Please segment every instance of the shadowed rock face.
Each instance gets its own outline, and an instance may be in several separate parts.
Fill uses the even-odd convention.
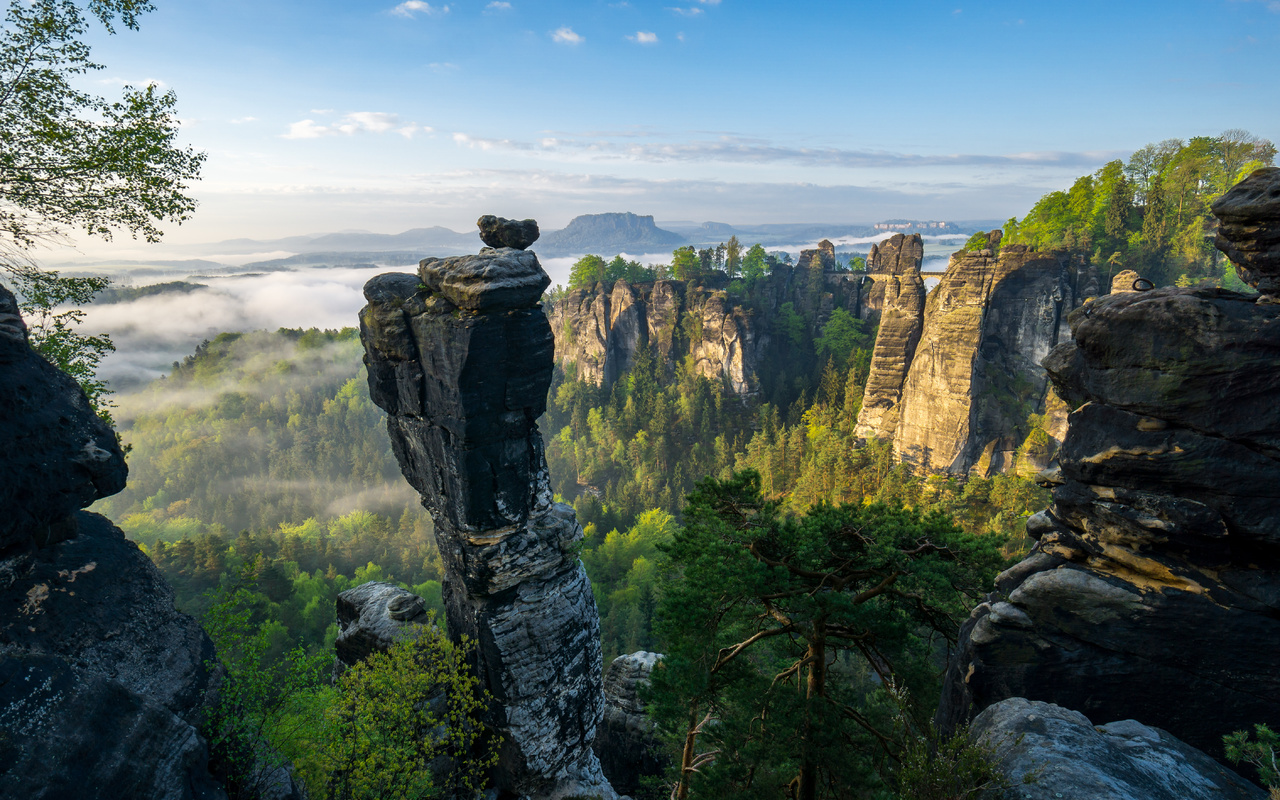
[[[339,633],[335,643],[335,662],[333,672],[335,679],[347,669],[375,652],[385,652],[394,644],[404,638],[412,638],[431,621],[422,598],[404,589],[385,582],[369,582],[340,593],[336,601],[336,614]]]
[[[1056,800],[1060,798],[1107,798],[1111,800],[1266,800],[1265,792],[1166,732],[1129,719],[1095,727],[1083,714],[1048,703],[1012,698],[993,705],[976,718],[969,734],[993,749],[997,763],[1021,800]]]
[[[387,411],[392,444],[406,479],[418,490],[436,522],[436,535],[446,570],[444,593],[451,636],[466,634],[478,642],[477,669],[495,701],[490,722],[504,738],[496,780],[506,796],[557,797],[567,794],[614,796],[590,747],[603,711],[597,612],[587,577],[572,548],[583,536],[570,507],[553,502],[537,420],[543,412],[552,369],[552,331],[537,301],[548,281],[532,252],[500,249],[453,259],[424,259],[419,277],[386,273],[364,287],[369,304],[360,313],[372,399]]]
[[[632,794],[641,788],[641,779],[647,776],[660,776],[669,764],[664,757],[652,723],[645,714],[645,707],[640,698],[640,687],[648,684],[652,669],[662,656],[653,652],[640,651],[617,657],[610,665],[604,681],[606,703],[603,723],[594,747],[606,775],[618,793]]]
[[[1047,410],[1047,375],[1038,362],[1066,335],[1066,314],[1079,303],[1079,286],[1088,276],[1059,253],[1039,253],[1023,245],[1005,245],[996,256],[991,249],[956,252],[938,286],[930,292],[924,310],[923,328],[901,391],[899,418],[893,437],[896,454],[920,473],[966,473],[982,459],[987,473],[1010,470],[1028,415]],[[890,361],[885,371],[896,376],[898,368]],[[990,238],[998,244],[1000,231],[993,231]],[[867,385],[882,380],[873,374]]]
[[[1235,263],[1240,278],[1266,295],[1280,294],[1280,168],[1271,167],[1258,170],[1213,204],[1212,211],[1221,220],[1215,245]]]
[[[197,732],[209,679],[204,663],[214,658],[212,644],[192,618],[173,609],[173,592],[147,557],[105,518],[78,510],[123,488],[127,471],[113,433],[94,415],[76,383],[31,351],[11,293],[0,285],[0,510],[0,757],[0,798],[225,798],[208,770],[208,748]]]
[[[1280,404],[1280,307],[1261,298],[1214,289],[1166,289],[1115,294],[1095,300],[1070,315],[1072,340],[1053,350],[1044,362],[1061,396],[1074,408],[1056,468],[1041,474],[1043,483],[1054,486],[1052,507],[1028,520],[1028,533],[1039,540],[1031,555],[999,578],[996,593],[976,609],[962,630],[961,649],[947,676],[940,721],[952,724],[1008,696],[1025,696],[1082,712],[1098,723],[1130,718],[1158,726],[1212,755],[1221,755],[1221,736],[1257,723],[1280,724]],[[1243,217],[1225,235],[1244,229],[1258,242],[1273,235],[1268,218]]]

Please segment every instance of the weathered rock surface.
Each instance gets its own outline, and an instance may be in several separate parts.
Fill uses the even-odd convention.
[[[596,738],[594,747],[605,774],[616,791],[622,794],[632,794],[640,788],[642,777],[661,775],[667,766],[650,720],[644,714],[644,704],[639,695],[640,686],[647,684],[653,667],[661,658],[660,654],[642,651],[615,658],[603,680],[606,700],[603,723]]]
[[[422,598],[393,584],[382,582],[369,582],[340,593],[336,601],[336,614],[339,634],[335,642],[334,678],[338,677],[347,669],[375,652],[385,652],[399,640],[416,636],[421,629],[430,624],[430,616]]]
[[[1013,787],[1006,795],[1019,800],[1055,800],[1059,798],[1088,798],[1092,800],[1266,800],[1266,793],[1228,769],[1164,731],[1129,719],[1095,727],[1085,715],[1048,703],[1011,698],[987,708],[974,721],[969,734],[993,749],[1000,767]]]
[[[437,540],[446,569],[444,592],[450,635],[467,634],[478,643],[477,670],[495,700],[490,722],[504,738],[495,780],[502,795],[553,798],[573,793],[614,797],[591,746],[604,710],[597,612],[586,575],[572,548],[583,535],[570,507],[553,502],[536,419],[543,413],[554,359],[551,329],[533,294],[492,292],[477,278],[472,293],[497,299],[463,308],[428,281],[423,289],[406,276],[382,275],[368,282],[361,324],[372,398],[389,413],[388,427],[401,469],[435,519]],[[471,258],[473,276],[495,274],[483,262],[503,260],[520,251],[489,250]],[[533,254],[525,251],[529,266],[542,273]]]
[[[489,247],[498,248],[508,247],[524,251],[539,239],[539,229],[535,220],[529,219],[520,221],[510,220],[492,215],[486,215],[479,218],[477,224],[480,229],[481,240]]]
[[[919,273],[924,255],[923,241],[919,234],[896,234],[872,247],[867,258],[867,273],[874,278],[860,309],[860,316],[865,319],[878,316],[886,307],[886,292],[894,289],[894,282],[883,279],[895,276],[906,276]]]
[[[1212,211],[1220,221],[1215,245],[1231,259],[1242,279],[1265,295],[1280,294],[1280,168],[1270,167],[1256,171],[1213,204]]]
[[[1061,396],[1074,408],[1056,466],[1041,477],[1053,490],[1053,506],[1028,520],[1028,533],[1038,540],[1032,555],[999,578],[996,593],[976,609],[962,630],[961,648],[949,671],[939,721],[953,723],[1010,695],[1056,703],[1103,722],[1132,718],[1161,728],[1214,757],[1222,756],[1221,736],[1260,723],[1280,725],[1280,427],[1276,380],[1280,372],[1280,308],[1256,297],[1219,290],[1172,288],[1108,295],[1070,314],[1073,340],[1056,348],[1044,362]]]
[[[1015,452],[1025,434],[1028,415],[1045,411],[1048,386],[1047,375],[1038,362],[1066,335],[1066,315],[1082,299],[1078,287],[1088,274],[1061,253],[1039,253],[1023,245],[1006,245],[995,256],[991,249],[956,252],[938,286],[929,295],[925,306],[923,330],[902,389],[901,409],[893,446],[899,458],[920,472],[966,473],[982,460],[984,474],[1012,468]],[[994,246],[1000,242],[999,230],[989,235]]]
[[[492,308],[514,308],[535,304],[551,281],[541,268],[534,253],[510,248],[501,248],[474,255],[423,259],[419,266],[418,275],[427,289],[458,307],[467,310],[484,310]]]
[[[890,270],[875,280],[871,296],[881,309],[880,321],[862,407],[858,415],[856,435],[862,438],[892,438],[898,426],[903,387],[923,329],[925,305],[925,288],[920,272],[924,247],[919,234],[908,238],[900,234],[886,241],[882,249],[873,246],[875,268]]]
[[[708,286],[665,280],[631,285],[624,281],[569,292],[548,313],[556,336],[555,361],[567,370],[572,364],[578,379],[609,386],[632,367],[640,350],[651,346],[669,375],[684,355],[692,355],[697,373],[715,380],[725,380],[731,391],[743,398],[758,393],[761,383],[759,368],[770,339],[750,312],[729,302],[725,291]],[[696,334],[690,341],[678,335],[683,326]]]
[[[48,363],[31,349],[13,294],[0,284],[0,454],[0,510],[0,553],[19,546],[50,544],[68,532],[57,529],[69,514],[123,489],[128,472],[113,433],[93,412],[74,380]]]
[[[10,293],[0,286],[0,445],[6,461],[0,469],[0,501],[4,510],[0,548],[0,798],[225,798],[208,769],[208,748],[196,731],[210,678],[204,663],[214,658],[213,646],[192,618],[173,609],[173,592],[146,556],[106,519],[77,509],[122,488],[127,472],[113,433],[94,416],[77,384],[31,351]]]
[[[1130,269],[1119,271],[1112,279],[1110,294],[1117,294],[1133,292],[1139,291],[1135,287],[1135,283],[1142,278],[1137,271]]]

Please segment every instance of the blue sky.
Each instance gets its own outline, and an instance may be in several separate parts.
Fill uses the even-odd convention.
[[[1150,141],[1213,134],[1236,127],[1280,139],[1280,0],[1188,0],[1084,2],[750,2],[746,0],[504,2],[159,0],[138,31],[92,37],[95,57],[107,67],[92,80],[108,96],[122,82],[156,81],[177,91],[185,141],[209,154],[195,219],[168,235],[176,243],[355,229],[389,232],[437,224],[464,231],[483,213],[539,218],[545,228],[560,227],[576,214],[623,210],[656,215],[658,219],[747,223],[800,221],[871,222],[892,217],[980,219],[1021,215],[1038,196]]]

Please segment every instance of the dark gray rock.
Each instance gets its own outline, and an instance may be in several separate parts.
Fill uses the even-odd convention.
[[[224,798],[207,767],[208,748],[197,732],[210,677],[204,663],[215,658],[212,644],[192,618],[173,609],[173,592],[146,556],[102,516],[79,512],[66,521],[76,535],[55,544],[0,560],[0,728],[10,733],[0,746],[0,798]]]
[[[94,414],[75,381],[32,351],[12,293],[0,284],[0,455],[0,536],[0,553],[27,546],[49,544],[69,533],[61,525],[70,513],[123,489],[128,471],[114,433]]]
[[[209,748],[197,732],[212,679],[205,665],[216,657],[211,642],[192,618],[175,610],[172,591],[149,559],[104,517],[77,510],[124,487],[126,468],[113,432],[95,416],[78,385],[31,350],[12,294],[0,285],[0,567],[0,799],[147,798],[218,800],[226,796],[208,769]]]
[[[1220,222],[1215,245],[1233,261],[1242,280],[1269,296],[1280,293],[1280,168],[1270,167],[1258,170],[1213,203],[1212,210]]]
[[[970,735],[993,749],[1001,769],[1012,786],[1005,796],[1011,800],[1056,800],[1063,797],[1096,800],[1266,800],[1267,793],[1161,729],[1149,727],[1130,719],[1095,727],[1085,715],[1052,704],[1011,697],[988,708],[974,720]]]
[[[1026,530],[1037,541],[1031,557],[999,578],[995,592],[962,627],[959,650],[947,673],[938,721],[946,728],[1009,696],[1045,701],[1084,713],[1099,723],[1132,718],[1159,727],[1214,757],[1222,757],[1221,736],[1260,723],[1280,726],[1280,511],[1280,383],[1280,308],[1262,298],[1220,290],[1167,288],[1099,297],[1069,315],[1073,339],[1053,350],[1043,362],[1060,396],[1075,407],[1054,468],[1040,477],[1053,488],[1053,505],[1030,519]],[[1229,242],[1237,232],[1224,224]]]
[[[495,248],[509,247],[519,250],[525,250],[539,238],[539,229],[536,221],[532,219],[517,221],[486,214],[477,221],[481,238],[485,245]]]
[[[422,629],[433,624],[422,598],[395,585],[383,582],[369,582],[340,593],[336,600],[336,614],[339,633],[335,645],[334,679],[347,669],[375,652],[386,652],[396,641],[417,636]]]
[[[420,262],[418,274],[424,286],[430,291],[460,308],[471,311],[528,307],[537,302],[551,282],[533,252],[507,248],[487,249],[479,254],[444,258],[426,258]]]
[[[648,683],[652,669],[662,656],[656,653],[639,651],[635,653],[620,656],[611,663],[604,680],[605,702],[604,719],[594,744],[594,748],[606,776],[616,791],[622,794],[633,794],[641,788],[641,778],[662,775],[668,765],[654,731],[654,725],[644,713],[645,707],[640,697],[640,688]]]
[[[553,502],[537,419],[544,412],[555,350],[550,327],[538,301],[547,280],[533,252],[503,249],[457,259],[422,262],[422,288],[399,277],[378,276],[365,287],[369,303],[360,315],[372,399],[389,413],[388,428],[401,469],[431,512],[446,574],[443,587],[450,636],[466,635],[478,643],[477,666],[482,684],[495,698],[487,722],[503,739],[495,779],[499,792],[534,798],[574,795],[615,797],[591,748],[603,712],[598,617],[588,579],[572,548],[583,536],[570,507]]]

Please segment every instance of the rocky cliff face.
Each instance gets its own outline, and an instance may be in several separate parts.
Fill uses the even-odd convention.
[[[549,280],[531,251],[486,248],[478,256],[423,260],[418,275],[384,274],[367,283],[361,325],[372,398],[389,413],[388,428],[402,470],[435,518],[437,539],[446,569],[444,588],[450,634],[467,634],[478,642],[477,669],[496,702],[490,722],[504,738],[496,781],[502,795],[553,798],[575,794],[614,796],[590,747],[603,712],[598,618],[588,579],[572,548],[583,536],[570,507],[553,502],[536,418],[543,413],[553,364],[553,334],[538,301]]]
[[[633,366],[639,350],[650,346],[669,375],[684,355],[693,355],[696,372],[714,380],[724,379],[733,393],[747,398],[760,390],[759,366],[770,339],[752,313],[731,303],[723,289],[677,281],[630,284],[619,280],[610,287],[600,284],[590,290],[574,290],[556,303],[549,315],[555,335],[555,359],[566,371],[573,365],[578,379],[609,386]]]
[[[873,264],[877,270],[871,294],[880,311],[880,321],[862,406],[858,416],[856,434],[862,438],[893,438],[899,423],[903,388],[924,326],[925,286],[919,270],[923,259],[923,247],[919,234],[908,238],[899,234],[884,243],[884,250],[874,245],[869,266]],[[879,269],[890,269],[882,274]]]
[[[872,277],[872,282],[868,289],[866,298],[860,307],[860,316],[865,319],[878,317],[885,308],[886,291],[895,286],[895,281],[885,279],[913,274],[919,274],[924,254],[923,241],[919,234],[896,234],[888,239],[872,246],[867,258],[867,274]]]
[[[1096,722],[1133,718],[1159,727],[1212,755],[1221,755],[1221,735],[1259,723],[1280,724],[1280,484],[1280,307],[1266,298],[1212,289],[1168,289],[1110,294],[1085,305],[1069,316],[1072,339],[1052,351],[1044,362],[1060,394],[1073,408],[1057,466],[1040,477],[1053,488],[1053,506],[1028,521],[1028,532],[1039,541],[1028,558],[999,577],[996,591],[962,628],[961,649],[949,672],[939,720],[952,724],[1008,696],[1024,696],[1083,712]],[[1264,288],[1280,263],[1273,252],[1234,243],[1280,240],[1280,210],[1271,198],[1280,194],[1280,169],[1257,172],[1214,206],[1229,211],[1232,225],[1222,225],[1222,249],[1241,259],[1240,276]]]
[[[214,658],[212,644],[192,618],[173,609],[173,592],[147,557],[105,518],[78,510],[123,488],[128,471],[112,432],[94,415],[78,385],[31,350],[12,294],[0,285],[0,497],[0,711],[0,798],[224,798],[224,793],[208,771],[208,747],[197,731],[210,678],[204,664]]]
[[[925,304],[923,329],[901,389],[901,409],[893,440],[899,458],[921,472],[966,473],[981,460],[985,474],[1011,469],[1014,452],[1026,434],[1027,416],[1046,411],[1048,381],[1038,361],[1066,335],[1065,315],[1082,300],[1081,286],[1091,277],[1061,253],[1039,253],[1019,244],[1001,248],[997,257],[991,249],[958,252]],[[992,246],[999,245],[1000,231],[991,232]]]

